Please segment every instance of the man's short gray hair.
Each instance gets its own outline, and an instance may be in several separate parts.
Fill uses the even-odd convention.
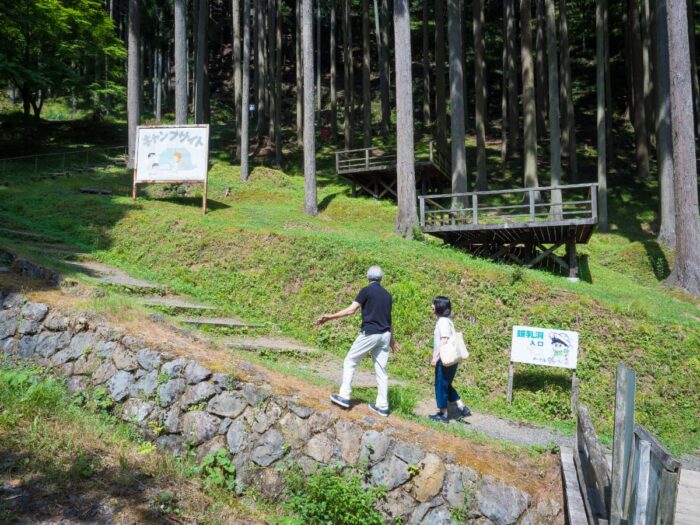
[[[370,281],[381,281],[381,280],[383,276],[383,271],[380,267],[375,265],[370,267],[367,272],[367,279]]]

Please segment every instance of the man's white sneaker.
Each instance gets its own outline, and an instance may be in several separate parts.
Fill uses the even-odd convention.
[[[346,409],[350,408],[350,400],[343,398],[336,394],[331,394],[330,397],[331,402],[341,407]]]
[[[368,404],[370,410],[383,417],[388,417],[389,415],[389,410],[387,409],[382,409],[378,408],[375,404]]]

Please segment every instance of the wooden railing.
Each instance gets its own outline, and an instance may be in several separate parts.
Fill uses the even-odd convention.
[[[349,150],[339,151],[335,153],[336,166],[336,173],[341,175],[369,171],[377,171],[395,169],[397,162],[397,154],[395,149],[389,149],[382,151],[372,148],[362,148]],[[429,160],[438,170],[449,176],[449,161],[432,142],[429,145]]]
[[[396,166],[397,157],[395,151],[389,151],[375,154],[373,148],[358,149],[341,151],[335,153],[336,159],[336,171],[339,175],[364,171],[375,171],[389,169]]]
[[[450,161],[446,155],[432,142],[431,142],[429,146],[430,160],[433,164],[439,171],[445,175],[449,176],[451,171],[450,166]]]
[[[429,231],[436,231],[490,224],[550,222],[566,223],[575,220],[585,220],[597,223],[597,184],[578,184],[572,185],[514,189],[438,195],[424,195],[418,197],[420,224],[423,229]]]

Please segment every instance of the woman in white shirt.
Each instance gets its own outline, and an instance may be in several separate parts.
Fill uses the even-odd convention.
[[[453,402],[457,403],[459,417],[466,417],[471,415],[469,408],[465,406],[457,392],[452,385],[453,380],[457,371],[458,364],[444,367],[440,359],[439,351],[441,344],[446,343],[454,332],[454,325],[450,318],[451,312],[451,304],[449,298],[443,296],[439,296],[433,299],[432,311],[437,317],[434,333],[434,343],[432,364],[435,368],[435,393],[438,412],[428,417],[432,420],[448,423],[448,404]]]

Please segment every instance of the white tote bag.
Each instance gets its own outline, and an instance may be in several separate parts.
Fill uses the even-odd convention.
[[[452,320],[450,320],[450,325],[452,329],[452,333],[447,342],[440,345],[439,350],[440,359],[442,362],[443,366],[451,366],[456,364],[467,358],[469,354],[462,333],[454,331],[454,326]]]

